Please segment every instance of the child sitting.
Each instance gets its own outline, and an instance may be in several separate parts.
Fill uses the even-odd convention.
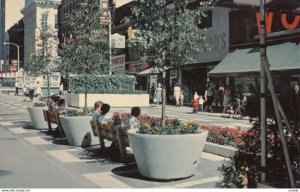
[[[194,99],[192,101],[193,109],[193,113],[196,113],[198,110],[199,101],[198,98],[194,97]]]
[[[140,116],[141,112],[141,111],[140,107],[132,107],[131,111],[131,115],[129,119],[125,121],[123,125],[123,129],[124,131],[128,129],[134,129],[138,130],[138,129],[140,125],[140,121],[136,118]],[[126,146],[126,150],[128,154],[133,154],[133,152],[131,146],[127,147]]]
[[[94,103],[94,108],[92,114],[92,119],[93,121],[97,121],[99,116],[101,112],[100,109],[103,104],[103,102],[102,101],[98,101]]]
[[[140,121],[136,118],[140,116],[141,112],[141,111],[140,107],[132,107],[131,111],[131,115],[130,118],[126,121],[125,121],[123,126],[124,128],[133,129],[138,129],[140,125]]]

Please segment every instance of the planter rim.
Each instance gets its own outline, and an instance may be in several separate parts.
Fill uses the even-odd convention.
[[[128,130],[128,134],[137,135],[137,136],[146,137],[177,137],[175,136],[180,137],[178,136],[183,137],[191,136],[195,135],[196,136],[202,133],[207,132],[209,131],[205,130],[201,130],[201,132],[193,134],[184,134],[168,135],[161,135],[145,134],[137,133],[136,130],[132,129],[134,130]]]
[[[85,119],[86,118],[90,118],[92,117],[88,115],[86,116],[66,116],[62,115],[59,117],[68,119],[75,118],[80,118]]]
[[[46,106],[42,106],[44,107],[40,106],[39,107],[33,106],[28,106],[28,108],[47,108],[48,110],[48,107]]]

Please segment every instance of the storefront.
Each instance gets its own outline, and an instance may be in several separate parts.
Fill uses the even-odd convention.
[[[238,49],[233,52],[228,54],[216,67],[209,72],[209,76],[214,77],[231,77],[234,79],[234,83],[233,90],[237,96],[244,92],[251,92],[251,89],[259,90],[260,55],[259,48],[255,47],[256,48]],[[282,44],[272,45],[267,47],[267,52],[268,58],[270,65],[270,69],[274,83],[275,89],[276,94],[283,94],[287,92],[290,88],[291,84],[296,81],[300,82],[300,45],[295,42],[287,42]]]

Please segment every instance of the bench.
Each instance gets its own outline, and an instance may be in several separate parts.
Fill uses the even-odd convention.
[[[127,132],[128,131],[123,131],[123,129],[119,129],[112,125],[103,124],[97,121],[90,121],[91,126],[93,133],[95,137],[99,137],[99,141],[100,143],[101,149],[104,149],[105,148],[104,139],[114,142],[119,144],[119,148],[121,156],[122,161],[126,161],[127,160],[129,156],[126,152],[126,147],[130,146],[129,143]]]
[[[48,131],[50,134],[54,133],[53,128],[52,130],[52,125],[50,124],[56,124],[57,126],[55,131],[58,132],[60,138],[66,137],[65,136],[65,134],[59,118],[59,113],[54,111],[44,110],[43,111],[45,121],[48,123]]]

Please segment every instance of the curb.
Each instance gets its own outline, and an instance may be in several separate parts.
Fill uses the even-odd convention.
[[[206,142],[204,148],[204,152],[210,153],[222,156],[227,158],[232,157],[233,157],[234,153],[238,150],[236,148],[229,146],[220,145],[209,142]]]

